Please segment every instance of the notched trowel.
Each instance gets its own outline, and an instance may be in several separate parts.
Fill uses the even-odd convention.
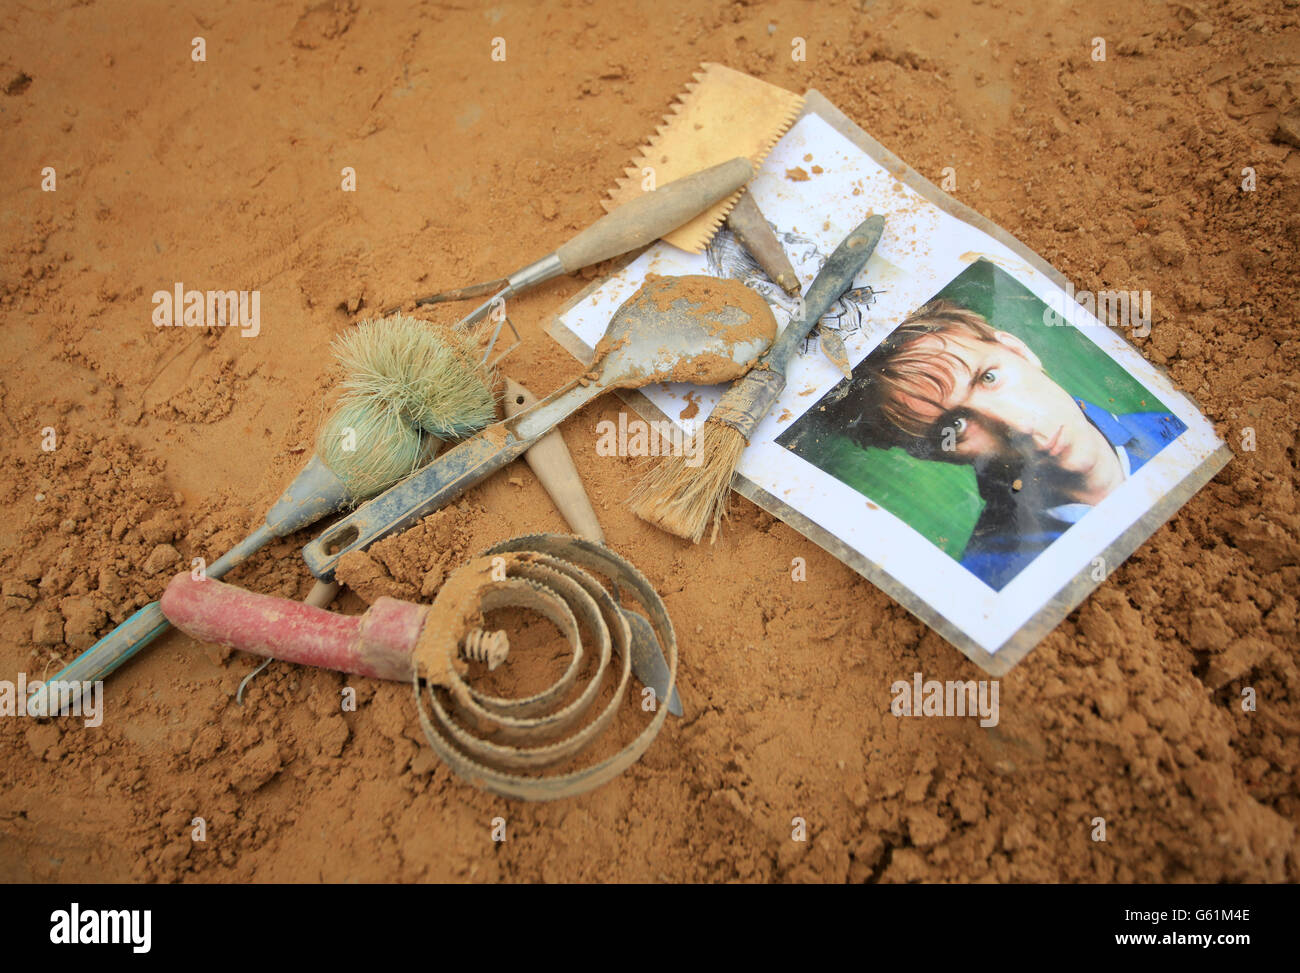
[[[670,108],[656,132],[639,151],[601,205],[609,212],[642,194],[650,170],[659,185],[740,155],[749,159],[756,170],[801,111],[803,97],[717,63],[704,62]],[[743,189],[720,201],[659,239],[689,252],[701,253],[741,198]],[[737,216],[746,247],[761,261],[757,249],[780,252],[779,243],[757,239],[771,228],[756,215],[757,207],[742,206]],[[784,268],[762,264],[772,280],[793,294],[800,288],[787,259]]]

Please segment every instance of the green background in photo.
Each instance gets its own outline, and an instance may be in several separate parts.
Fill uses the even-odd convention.
[[[837,430],[831,411],[818,409],[835,393],[830,391],[776,441],[901,519],[955,559],[960,559],[983,507],[971,467],[916,459],[900,449],[863,448]],[[1167,411],[1164,405],[1075,327],[1044,325],[1045,304],[1014,278],[988,260],[979,259],[934,295],[980,313],[994,327],[1017,336],[1039,357],[1046,372],[1073,397],[1085,399],[1115,414]]]

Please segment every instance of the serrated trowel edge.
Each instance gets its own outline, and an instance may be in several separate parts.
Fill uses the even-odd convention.
[[[655,169],[655,184],[663,184],[739,155],[746,155],[757,169],[803,108],[803,96],[714,62],[703,62],[655,128],[655,133],[642,146],[600,204],[609,212],[641,193],[645,168]],[[742,189],[661,239],[691,253],[700,253],[708,244],[741,195]],[[707,134],[686,130],[685,125],[696,125],[691,117],[708,116],[716,123]],[[684,155],[686,162],[662,161],[664,144]],[[742,111],[741,117],[727,115]]]

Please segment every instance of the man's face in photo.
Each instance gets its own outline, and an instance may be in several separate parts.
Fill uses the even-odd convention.
[[[899,392],[896,402],[929,423],[935,458],[955,463],[999,461],[1037,471],[1048,478],[1086,476],[1103,458],[1109,446],[1085,416],[1076,401],[1043,371],[1040,360],[1022,341],[1007,332],[997,332],[993,341],[959,332],[921,336],[911,347],[915,352],[934,351],[934,366],[950,373],[950,391],[942,401],[934,402]]]

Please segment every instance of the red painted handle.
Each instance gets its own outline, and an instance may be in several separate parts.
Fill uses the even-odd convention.
[[[264,656],[377,678],[408,681],[411,677],[411,655],[428,610],[423,606],[381,596],[363,616],[341,615],[292,600],[254,593],[213,579],[195,581],[189,573],[179,574],[170,582],[160,601],[163,613],[172,624],[196,639]]]

